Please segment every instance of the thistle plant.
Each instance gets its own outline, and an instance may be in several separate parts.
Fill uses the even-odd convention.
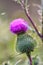
[[[16,48],[17,52],[20,52],[23,53],[21,54],[26,53],[27,57],[29,58],[30,64],[31,65],[32,65],[32,63],[31,52],[34,51],[35,45],[36,47],[36,42],[31,36],[26,33],[27,31],[28,30],[29,30],[28,26],[29,26],[25,20],[21,18],[13,20],[10,24],[10,31],[15,34],[17,35],[17,39]]]
[[[12,33],[17,35],[17,39],[16,48],[17,52],[22,53],[20,54],[24,54],[24,52],[27,56],[30,62],[30,65],[32,65],[32,61],[33,59],[34,61],[34,65],[38,64],[38,62],[36,58],[34,58],[32,59],[31,54],[31,52],[34,52],[34,48],[35,48],[37,44],[35,39],[34,41],[34,38],[30,36],[30,35],[26,33],[30,28],[27,22],[28,21],[23,20],[25,19],[20,18],[13,20],[10,24],[10,30]],[[1,42],[0,45],[1,43],[0,47],[1,51],[0,56],[0,64],[4,61],[9,59],[9,57],[14,56],[14,44],[15,43],[11,42],[11,39],[10,41],[7,45],[5,40],[5,44],[3,41],[3,45]],[[34,28],[36,32],[41,39],[43,39],[43,33],[41,34],[38,30],[34,23],[34,22],[30,16],[29,13],[28,9],[29,11],[28,7],[29,9],[28,0],[13,0],[15,1],[19,4],[20,4],[24,11],[27,17],[30,21]],[[8,62],[6,62],[2,65],[10,65],[10,63]],[[13,38],[12,36],[12,40],[13,42]],[[6,50],[5,48],[6,46]],[[12,43],[13,43],[13,44],[12,45]],[[4,52],[4,53],[3,54],[3,52]]]

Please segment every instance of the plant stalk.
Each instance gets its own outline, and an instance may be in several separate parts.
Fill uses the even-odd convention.
[[[39,37],[43,40],[43,32],[42,34],[40,33],[39,32],[33,21],[27,12],[27,11],[25,6],[23,3],[20,4],[24,6],[22,6],[26,15],[30,21],[33,26]]]
[[[43,39],[43,34],[40,34],[34,23],[31,18],[28,14],[26,10],[26,8],[24,8],[25,13],[28,18],[32,24],[35,30],[40,38]]]
[[[32,62],[31,53],[27,53],[28,59],[29,57],[30,65],[32,65]]]

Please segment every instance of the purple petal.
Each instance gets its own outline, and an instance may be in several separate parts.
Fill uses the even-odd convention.
[[[10,24],[10,31],[16,34],[18,34],[22,32],[26,32],[28,28],[28,24],[27,23],[24,19],[21,18],[13,20]]]

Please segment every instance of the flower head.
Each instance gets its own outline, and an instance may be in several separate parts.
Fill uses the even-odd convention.
[[[27,31],[28,29],[28,25],[24,19],[20,18],[13,20],[10,24],[10,31],[14,33],[15,34],[19,34]]]

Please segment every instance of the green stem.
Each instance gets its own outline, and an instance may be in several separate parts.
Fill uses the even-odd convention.
[[[32,62],[31,53],[27,53],[28,59],[29,57],[30,65],[32,65]]]

